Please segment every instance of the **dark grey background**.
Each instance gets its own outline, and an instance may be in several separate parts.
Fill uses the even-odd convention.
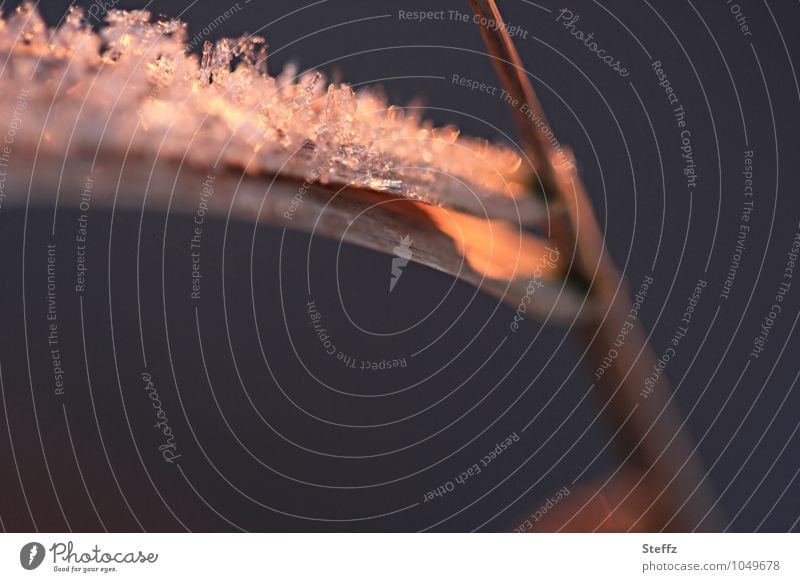
[[[391,258],[348,247],[299,234],[238,223],[209,225],[204,233],[206,276],[198,318],[209,382],[201,358],[194,307],[186,299],[190,265],[186,258],[190,219],[146,213],[140,238],[138,213],[110,215],[92,211],[89,288],[84,297],[85,353],[79,299],[64,292],[59,304],[67,383],[64,401],[53,399],[45,334],[44,259],[53,209],[4,207],[0,217],[0,358],[4,412],[0,419],[0,517],[6,530],[323,530],[504,530],[560,487],[612,472],[619,462],[607,445],[613,428],[604,424],[590,390],[590,373],[578,364],[577,344],[565,328],[527,324],[488,359],[508,330],[513,312],[432,270],[409,264],[393,294],[387,293]],[[698,278],[709,281],[694,322],[667,372],[706,460],[730,529],[737,531],[797,531],[800,505],[796,320],[800,283],[795,282],[762,356],[745,367],[753,340],[774,297],[798,223],[798,86],[791,59],[798,59],[797,2],[740,2],[754,35],[743,37],[725,2],[570,2],[580,26],[626,63],[632,74],[624,80],[603,65],[554,21],[554,13],[513,0],[500,3],[508,21],[529,30],[529,39],[516,42],[560,140],[574,148],[613,256],[635,286],[650,272],[657,282],[641,313],[657,353],[664,351]],[[284,1],[245,3],[212,37],[256,31],[268,39],[271,74],[292,58],[355,84],[379,82],[398,105],[422,96],[429,118],[490,139],[514,135],[510,117],[500,100],[450,83],[452,73],[496,83],[476,26],[452,22],[400,22],[397,10],[431,9],[428,3],[329,1],[306,6]],[[312,293],[339,348],[369,360],[411,354],[432,343],[403,369],[389,372],[348,370],[324,354],[308,322],[305,261],[309,248]],[[137,308],[136,251],[143,265],[139,286],[147,369],[155,380],[182,453],[179,467],[161,462],[140,375],[144,367]],[[686,110],[701,179],[691,197],[684,186],[678,136],[666,100],[649,65],[661,59]],[[743,150],[754,149],[755,211],[746,248],[729,301],[718,298],[735,247],[742,190]],[[423,504],[423,494],[458,475],[514,430],[522,439],[476,477],[442,498]],[[148,7],[188,21],[191,37],[231,5],[224,2],[163,2]],[[75,214],[59,210],[57,238],[67,244],[74,238]],[[41,10],[51,24],[61,19],[68,2],[47,1]],[[432,313],[412,331],[387,337],[365,335],[347,320],[380,334],[401,330]],[[327,389],[312,378],[302,364],[332,386],[362,396],[346,396]],[[435,7],[469,12],[468,2],[447,1]],[[69,282],[73,265],[61,260],[58,278]],[[554,11],[563,6],[544,0],[537,4]],[[142,2],[119,2],[118,8],[142,7]],[[24,306],[21,274],[26,260]]]

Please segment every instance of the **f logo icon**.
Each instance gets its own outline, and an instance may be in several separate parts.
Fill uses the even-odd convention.
[[[40,566],[44,559],[45,555],[45,549],[42,544],[35,542],[30,542],[23,546],[20,552],[20,562],[23,568],[27,570],[32,570]]]

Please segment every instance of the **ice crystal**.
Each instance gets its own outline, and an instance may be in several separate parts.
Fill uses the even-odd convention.
[[[11,111],[21,88],[27,95],[25,130],[19,134],[15,147],[24,145],[66,155],[104,153],[168,156],[203,169],[217,163],[254,173],[277,174],[334,186],[353,185],[482,213],[484,205],[499,202],[509,207],[524,202],[526,172],[515,150],[460,136],[456,127],[436,127],[420,118],[417,108],[390,107],[378,89],[355,90],[345,84],[327,84],[321,72],[301,73],[291,64],[275,77],[267,75],[265,39],[253,36],[204,43],[201,58],[186,51],[186,25],[175,20],[152,21],[149,11],[110,10],[105,27],[96,34],[87,24],[82,10],[74,6],[58,30],[49,30],[33,6],[27,3],[0,20],[0,56],[6,64],[0,71],[0,110]]]

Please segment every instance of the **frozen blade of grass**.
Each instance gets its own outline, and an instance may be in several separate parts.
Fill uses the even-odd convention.
[[[242,175],[225,170],[214,177],[214,196],[207,200],[206,217],[224,219],[230,214],[232,218],[297,230],[367,248],[392,256],[399,240],[410,237],[410,260],[451,275],[518,309],[527,294],[523,317],[569,323],[596,317],[593,304],[581,292],[564,281],[562,261],[542,267],[541,258],[549,253],[548,242],[506,222],[485,219],[407,199],[358,188],[333,188],[299,182],[291,178]],[[32,158],[16,159],[6,178],[7,203],[21,207],[29,191],[31,204],[51,208],[58,196],[59,207],[78,207],[88,175],[92,182],[92,211],[115,206],[118,211],[176,212],[191,216],[197,212],[203,186],[208,177],[205,171],[161,159],[102,157],[94,162],[87,156],[71,156],[66,174],[58,175],[64,159],[40,155],[32,172]],[[146,190],[146,177],[152,186]]]
[[[454,127],[437,128],[421,119],[415,109],[391,108],[379,91],[367,89],[356,91],[344,84],[328,84],[320,72],[300,73],[291,65],[275,77],[266,75],[264,39],[221,39],[204,45],[201,58],[187,51],[185,24],[170,20],[152,21],[149,11],[110,10],[107,25],[96,33],[86,26],[81,9],[75,8],[57,31],[47,29],[32,4],[26,4],[0,25],[0,57],[9,64],[0,71],[0,110],[9,110],[21,85],[29,90],[27,124],[15,142],[15,150],[66,156],[69,150],[146,156],[153,152],[176,161],[184,159],[195,167],[207,167],[218,159],[224,165],[258,174],[279,174],[322,184],[351,185],[496,218],[529,224],[547,220],[546,208],[529,191],[531,170],[513,148],[459,135]]]

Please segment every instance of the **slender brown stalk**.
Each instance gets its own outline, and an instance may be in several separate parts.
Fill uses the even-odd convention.
[[[617,448],[628,466],[633,468],[643,486],[652,493],[634,523],[629,523],[625,528],[682,531],[720,529],[720,519],[715,507],[715,497],[706,479],[706,473],[666,379],[662,377],[655,391],[645,399],[639,394],[657,359],[639,326],[627,336],[613,365],[595,384],[613,431],[621,426],[616,438]],[[481,25],[481,31],[494,65],[507,92],[534,115],[526,114],[517,106],[513,111],[523,143],[538,164],[537,171],[552,201],[566,206],[567,223],[552,225],[551,234],[557,244],[567,247],[574,257],[571,276],[589,283],[589,292],[601,307],[605,316],[581,326],[580,335],[586,345],[585,357],[592,366],[599,366],[626,320],[631,307],[628,286],[605,250],[603,235],[593,212],[590,201],[569,153],[562,149],[557,156],[550,140],[543,138],[550,131],[544,114],[494,0],[470,0],[473,9],[483,23],[492,21],[494,25]]]
[[[489,53],[493,57],[492,63],[507,92],[515,98],[519,104],[525,104],[530,108],[526,112],[520,107],[513,107],[512,111],[519,130],[521,139],[526,149],[535,159],[540,180],[545,191],[554,186],[554,171],[549,161],[552,156],[552,147],[548,140],[541,138],[549,125],[539,102],[528,79],[520,58],[504,26],[494,26],[490,24],[503,22],[495,2],[491,0],[470,0],[474,12],[480,16],[480,29]],[[533,119],[539,119],[538,128]]]

